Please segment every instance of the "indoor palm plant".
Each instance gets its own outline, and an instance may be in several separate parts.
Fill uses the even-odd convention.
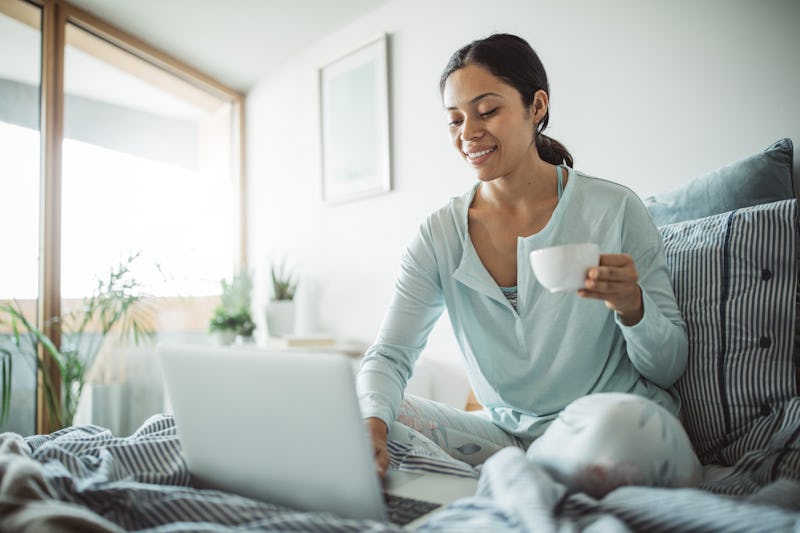
[[[66,310],[60,317],[55,317],[42,326],[35,325],[23,312],[18,302],[0,302],[0,323],[10,330],[10,348],[0,346],[0,383],[2,402],[0,410],[0,424],[7,418],[10,408],[12,363],[18,358],[23,358],[41,370],[41,385],[44,394],[44,408],[51,425],[65,427],[72,424],[86,381],[87,374],[101,349],[112,338],[120,342],[132,340],[136,345],[154,338],[153,309],[143,295],[140,284],[131,274],[130,267],[139,254],[135,254],[122,261],[110,271],[105,278],[99,279],[91,295],[82,299],[78,307]],[[52,325],[60,329],[61,341],[58,346],[45,334],[46,326]]]
[[[232,277],[230,282],[225,279],[221,280],[222,295],[220,303],[214,310],[209,326],[209,333],[217,333],[221,335],[221,344],[229,344],[237,336],[244,338],[251,338],[256,327],[250,312],[252,284],[252,277],[248,271],[243,270]]]

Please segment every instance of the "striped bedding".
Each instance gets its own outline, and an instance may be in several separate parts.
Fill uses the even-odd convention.
[[[750,451],[761,449],[781,422],[786,404],[798,395],[794,367],[796,306],[798,275],[798,205],[796,200],[787,200],[735,210],[731,212],[659,227],[677,302],[686,323],[689,340],[689,359],[687,369],[676,387],[682,400],[682,420],[702,463],[734,464]]]
[[[344,520],[329,514],[300,512],[218,491],[192,489],[171,415],[156,415],[129,437],[117,437],[99,426],[76,426],[48,435],[24,438],[11,433],[0,435],[0,531],[49,531],[59,525],[70,530],[93,532],[122,531],[161,532],[253,530],[270,531],[399,531],[394,525],[371,521]],[[697,489],[620,488],[598,501],[580,494],[565,495],[563,488],[529,462],[519,450],[508,448],[493,457],[478,471],[454,460],[450,463],[430,457],[400,443],[390,443],[393,468],[480,477],[477,495],[455,502],[428,520],[421,531],[436,531],[799,531],[800,519],[800,403],[792,403],[783,417],[784,427],[762,453],[748,454],[728,475]]]

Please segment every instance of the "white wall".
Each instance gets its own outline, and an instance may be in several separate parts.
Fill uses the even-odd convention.
[[[547,68],[551,86],[551,118],[549,132],[572,151],[577,169],[627,185],[643,196],[663,191],[724,164],[762,150],[777,139],[787,136],[800,143],[800,1],[666,0],[543,1],[393,0],[342,30],[322,37],[259,83],[247,98],[249,260],[256,273],[256,303],[261,309],[269,294],[266,282],[268,260],[287,254],[301,271],[299,328],[303,331],[325,332],[371,342],[389,301],[401,251],[427,214],[469,187],[474,177],[450,147],[438,90],[438,76],[453,51],[470,40],[498,31],[517,33],[530,42]],[[384,31],[389,35],[389,55],[393,193],[339,205],[323,205],[319,199],[321,177],[317,69]],[[457,353],[446,318],[438,324],[425,354],[456,365]]]

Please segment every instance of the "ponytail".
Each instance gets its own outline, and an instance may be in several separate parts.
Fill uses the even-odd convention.
[[[574,162],[572,156],[565,146],[558,141],[538,131],[535,136],[535,144],[540,158],[546,162],[555,165],[560,165],[564,164],[572,169]]]

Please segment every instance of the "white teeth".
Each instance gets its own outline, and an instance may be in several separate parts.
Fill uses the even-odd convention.
[[[497,148],[491,148],[489,149],[478,152],[470,153],[465,154],[471,159],[475,159],[481,157],[494,151]]]

